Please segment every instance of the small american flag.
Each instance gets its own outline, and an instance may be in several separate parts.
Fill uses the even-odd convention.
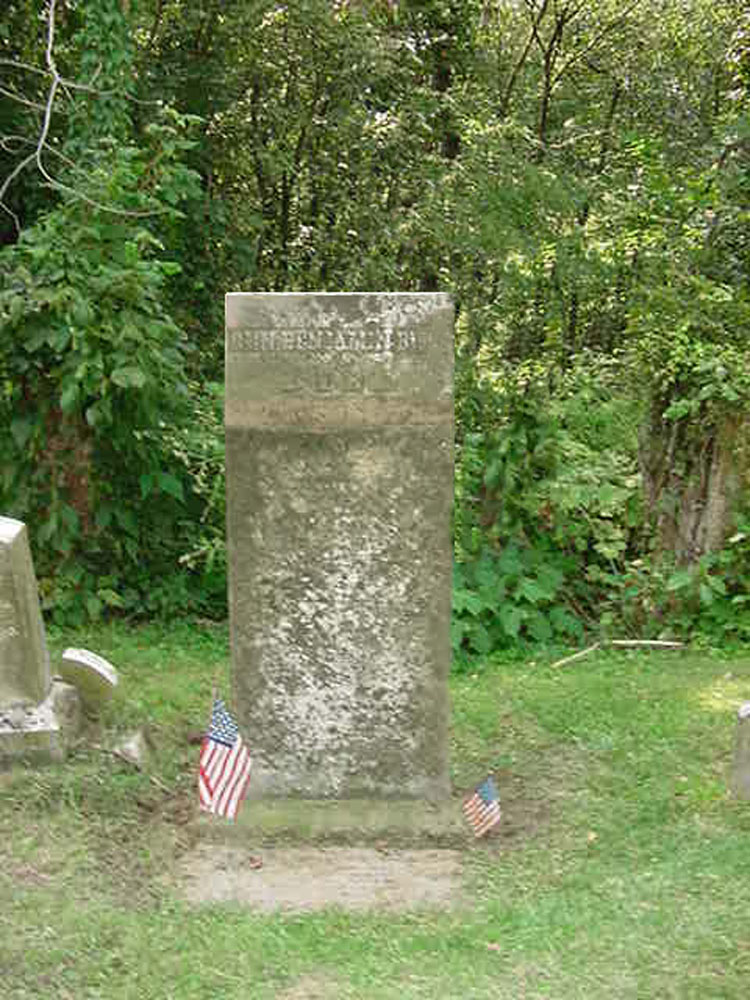
[[[500,821],[501,813],[497,790],[492,777],[487,777],[463,803],[463,810],[466,817],[473,828],[475,837],[478,838],[484,835]]]
[[[213,705],[211,726],[202,743],[199,766],[199,797],[201,809],[219,816],[234,819],[244,796],[250,777],[251,759],[234,720],[221,699],[216,698]]]

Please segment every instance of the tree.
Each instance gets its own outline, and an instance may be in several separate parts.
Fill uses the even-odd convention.
[[[77,78],[69,80],[59,72],[55,46],[58,9],[51,1],[45,31],[47,98],[34,152],[20,159],[55,197],[2,253],[0,304],[2,410],[12,433],[2,441],[2,507],[29,521],[36,541],[45,545],[39,563],[41,575],[55,574],[58,603],[66,587],[84,594],[91,610],[118,599],[107,566],[136,562],[150,526],[133,515],[138,495],[153,490],[177,497],[182,491],[149,434],[184,398],[181,334],[165,307],[164,283],[178,266],[162,258],[158,233],[181,200],[191,192],[194,177],[179,162],[186,146],[177,117],[167,113],[144,128],[142,144],[134,144],[130,119],[128,25],[117,2],[77,4],[78,27],[68,38],[66,59],[78,52]],[[52,128],[58,91],[66,95],[65,127]],[[92,580],[101,579],[91,594]]]

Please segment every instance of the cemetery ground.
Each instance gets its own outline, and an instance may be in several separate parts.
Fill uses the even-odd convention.
[[[450,896],[437,905],[398,909],[330,907],[306,911],[259,911],[239,904],[193,905],[184,898],[184,869],[201,837],[195,793],[196,736],[206,724],[216,669],[226,685],[229,640],[222,626],[136,627],[119,624],[88,630],[51,631],[52,665],[67,644],[96,650],[116,664],[121,682],[104,716],[62,765],[0,773],[0,977],[3,998],[272,998],[609,998],[745,998],[750,977],[750,804],[734,801],[727,791],[738,705],[750,694],[750,654],[709,651],[657,653],[603,651],[554,669],[555,654],[537,652],[475,663],[474,670],[452,677],[452,781],[457,796],[491,771],[496,776],[504,814],[497,834],[475,844],[471,839],[358,845],[388,857],[402,848],[457,852],[458,866]],[[147,724],[155,748],[147,771],[140,772],[106,751],[120,736]],[[258,856],[286,847],[316,855],[319,876],[336,855],[331,846],[287,835],[287,843],[248,844]],[[299,880],[315,892],[315,866],[298,872]]]

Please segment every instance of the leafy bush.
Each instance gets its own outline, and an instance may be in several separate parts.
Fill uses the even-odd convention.
[[[489,385],[485,381],[476,386],[475,429],[461,438],[458,448],[455,532],[455,572],[453,642],[457,655],[481,653],[525,639],[540,642],[580,640],[585,627],[598,627],[600,604],[624,567],[641,525],[640,487],[630,401],[617,393],[617,372],[589,355],[580,358],[551,395],[545,371],[521,366]]]
[[[156,568],[170,565],[185,494],[179,465],[153,443],[152,429],[186,422],[187,404],[182,335],[164,306],[163,285],[180,267],[162,257],[163,249],[155,233],[157,223],[195,190],[195,176],[180,164],[185,144],[181,122],[174,115],[148,127],[145,145],[124,148],[102,140],[84,191],[68,195],[0,254],[0,335],[3,343],[0,406],[10,432],[2,441],[0,495],[3,510],[28,522],[36,545],[36,561],[45,607],[54,607],[56,617],[71,621],[98,616],[107,608],[146,608],[154,589],[146,578],[137,582],[146,551],[152,577]],[[137,586],[123,586],[133,578]]]

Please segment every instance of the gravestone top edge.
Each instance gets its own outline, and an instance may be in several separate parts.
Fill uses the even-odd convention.
[[[327,429],[426,426],[453,422],[454,308],[449,293],[234,293],[227,293],[225,339],[225,426],[304,430],[316,434]]]
[[[225,293],[226,300],[243,297],[247,298],[278,299],[308,299],[312,298],[331,299],[351,299],[358,298],[385,299],[416,299],[424,301],[433,300],[447,305],[453,303],[453,295],[448,292],[403,292],[383,291],[379,292],[369,291],[334,292],[324,291],[296,292],[280,292],[235,291]]]
[[[0,542],[8,544],[13,541],[25,528],[25,523],[12,518],[4,516],[0,516]]]
[[[91,668],[103,677],[112,686],[118,685],[118,676],[115,667],[103,657],[87,649],[70,647],[62,653],[62,660],[64,664],[70,664],[74,666],[82,665]]]

